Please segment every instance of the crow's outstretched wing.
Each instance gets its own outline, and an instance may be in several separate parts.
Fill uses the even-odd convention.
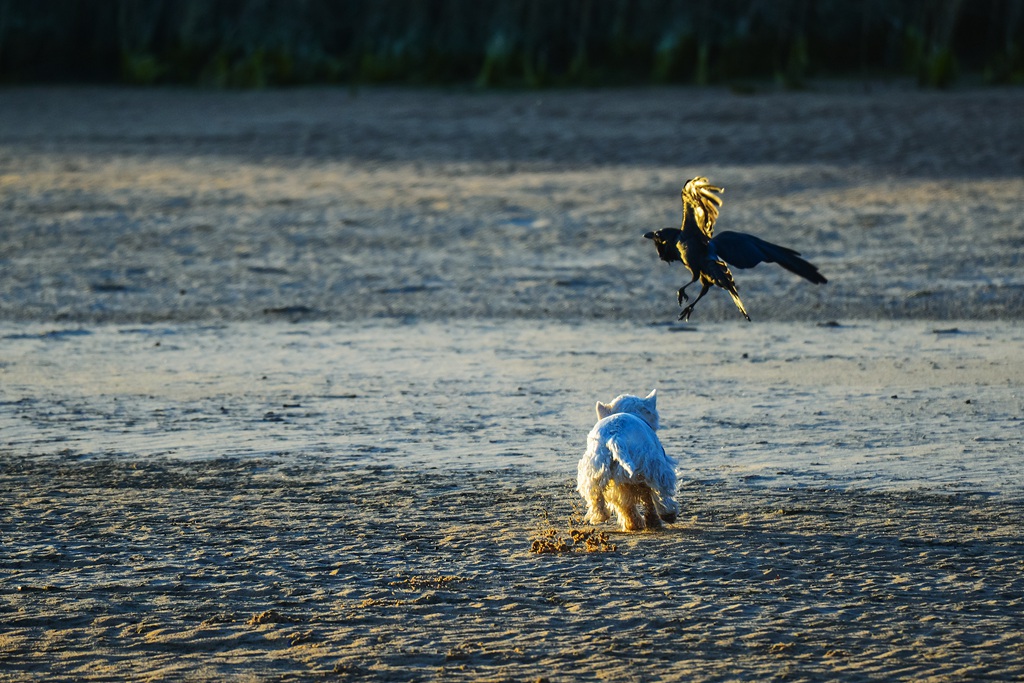
[[[763,262],[770,263],[777,263],[784,268],[816,284],[826,283],[827,279],[819,273],[817,267],[800,257],[799,251],[773,244],[750,234],[728,231],[723,231],[712,239],[711,243],[717,255],[727,263],[741,269],[751,268]]]
[[[724,188],[711,185],[706,177],[699,176],[687,181],[682,188],[681,195],[684,211],[684,224],[685,222],[685,211],[691,210],[700,229],[710,239],[713,235],[714,225],[717,219],[722,200],[719,194],[723,192]]]

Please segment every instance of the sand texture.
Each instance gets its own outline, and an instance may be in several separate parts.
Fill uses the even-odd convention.
[[[113,322],[314,318],[348,320],[378,317],[668,321],[678,312],[673,294],[684,279],[682,267],[659,262],[642,232],[680,224],[679,190],[685,179],[701,173],[727,188],[718,230],[744,230],[805,253],[831,281],[828,287],[813,287],[776,267],[762,267],[736,275],[753,320],[1021,318],[1024,313],[1024,126],[1019,125],[1024,93],[1019,89],[943,93],[885,89],[876,92],[796,93],[740,97],[722,91],[674,90],[459,95],[432,92],[303,90],[268,93],[30,89],[4,92],[0,102],[0,232],[4,246],[2,319]],[[732,320],[738,316],[726,296],[703,300],[693,321]]]
[[[334,679],[581,680],[830,680],[1014,680],[1024,676],[1022,510],[981,496],[731,490],[723,485],[688,483],[684,495],[685,521],[662,533],[614,534],[615,553],[540,555],[529,553],[531,532],[541,529],[545,510],[560,527],[570,512],[564,477],[491,470],[453,477],[442,469],[284,465],[257,460],[213,461],[201,464],[108,461],[45,466],[6,458],[2,486],[17,489],[5,514],[4,677],[30,679]]]
[[[498,92],[306,89],[254,92],[21,87],[0,92],[0,680],[922,681],[1024,679],[1024,268],[1024,89],[924,92],[892,84],[832,84],[804,92],[740,95],[713,89]],[[658,389],[662,442],[679,463],[681,519],[661,532],[622,534],[609,524],[593,530],[594,551],[532,552],[582,530],[573,477],[599,400]],[[770,264],[735,274],[753,323],[744,322],[723,292],[709,293],[688,323],[675,322],[683,267],[660,262],[642,232],[679,223],[679,186],[698,173],[726,187],[719,230],[744,230],[799,250],[831,280],[815,287]]]

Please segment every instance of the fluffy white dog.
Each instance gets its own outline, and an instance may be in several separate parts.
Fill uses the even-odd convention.
[[[659,416],[656,406],[656,391],[652,391],[646,398],[622,394],[608,404],[597,402],[596,407],[598,421],[588,436],[588,447],[578,465],[578,491],[587,504],[586,522],[596,524],[609,519],[608,505],[615,511],[622,530],[631,531],[660,527],[663,521],[673,523],[678,515],[678,505],[675,499],[677,482],[674,459],[667,455],[656,433],[659,425]]]

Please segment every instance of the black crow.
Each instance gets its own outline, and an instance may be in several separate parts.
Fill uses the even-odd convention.
[[[696,177],[686,182],[681,192],[683,216],[681,229],[667,228],[645,233],[644,237],[654,241],[660,258],[667,262],[681,261],[690,271],[692,279],[677,291],[677,300],[680,306],[689,299],[684,290],[699,279],[703,288],[697,298],[680,313],[679,320],[688,320],[696,304],[714,285],[726,290],[743,316],[749,321],[749,317],[739,296],[729,265],[742,269],[751,268],[763,262],[774,263],[816,284],[828,282],[814,265],[801,258],[797,251],[768,242],[750,234],[728,231],[714,235],[714,224],[717,219],[722,200],[719,195],[724,189],[711,185],[706,177]]]

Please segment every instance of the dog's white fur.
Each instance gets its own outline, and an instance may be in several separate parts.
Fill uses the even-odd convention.
[[[675,498],[677,482],[674,459],[667,455],[656,433],[659,426],[659,416],[656,406],[656,391],[652,391],[646,398],[622,394],[608,404],[597,402],[596,407],[598,421],[588,436],[587,450],[579,462],[577,489],[587,504],[586,522],[597,524],[609,520],[608,505],[615,511],[622,530],[631,531],[660,527],[663,520],[670,523],[675,522],[679,509]]]

